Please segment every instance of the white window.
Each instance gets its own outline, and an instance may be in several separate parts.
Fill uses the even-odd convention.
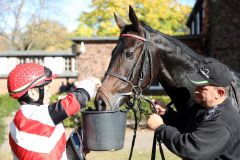
[[[195,26],[194,28],[195,24],[194,26],[194,21],[192,21],[191,26],[191,34],[194,35],[195,33]]]
[[[200,16],[199,11],[196,15],[196,34],[200,34]]]

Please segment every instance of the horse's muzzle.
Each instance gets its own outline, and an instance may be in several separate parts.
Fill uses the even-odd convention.
[[[130,97],[132,94],[132,92],[124,93],[115,93],[113,94],[109,92],[109,91],[102,87],[100,87],[96,95],[95,100],[95,105],[97,110],[118,110],[121,105],[130,99]]]

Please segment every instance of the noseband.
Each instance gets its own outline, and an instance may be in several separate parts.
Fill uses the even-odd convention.
[[[152,60],[152,56],[150,51],[149,44],[153,44],[152,43],[150,40],[150,36],[148,32],[145,32],[147,38],[142,37],[137,35],[131,34],[121,34],[121,37],[127,37],[134,38],[140,40],[144,43],[143,49],[136,62],[132,68],[131,71],[132,71],[130,75],[128,77],[126,76],[120,75],[120,74],[109,71],[108,71],[104,74],[109,75],[115,77],[130,84],[132,86],[131,91],[132,91],[134,95],[139,95],[142,93],[141,82],[142,81],[144,76],[143,75],[145,62],[148,57],[149,61],[149,66],[150,76],[150,80],[149,87],[151,83],[153,78],[153,70],[152,72],[153,67]],[[139,61],[140,57],[142,57],[140,72],[140,74],[138,78],[138,82],[135,86],[132,82],[132,78],[135,72],[135,68]]]

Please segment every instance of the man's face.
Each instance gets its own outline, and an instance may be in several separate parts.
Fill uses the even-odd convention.
[[[214,106],[218,96],[219,96],[218,89],[216,86],[203,86],[199,87],[196,87],[194,94],[195,92],[195,98],[196,102],[202,105],[210,108],[210,107]]]

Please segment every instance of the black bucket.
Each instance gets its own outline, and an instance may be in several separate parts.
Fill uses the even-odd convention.
[[[127,111],[81,111],[83,135],[83,141],[84,147],[90,150],[98,151],[102,151],[117,150],[122,149],[124,144],[125,134],[126,123],[127,115]]]

